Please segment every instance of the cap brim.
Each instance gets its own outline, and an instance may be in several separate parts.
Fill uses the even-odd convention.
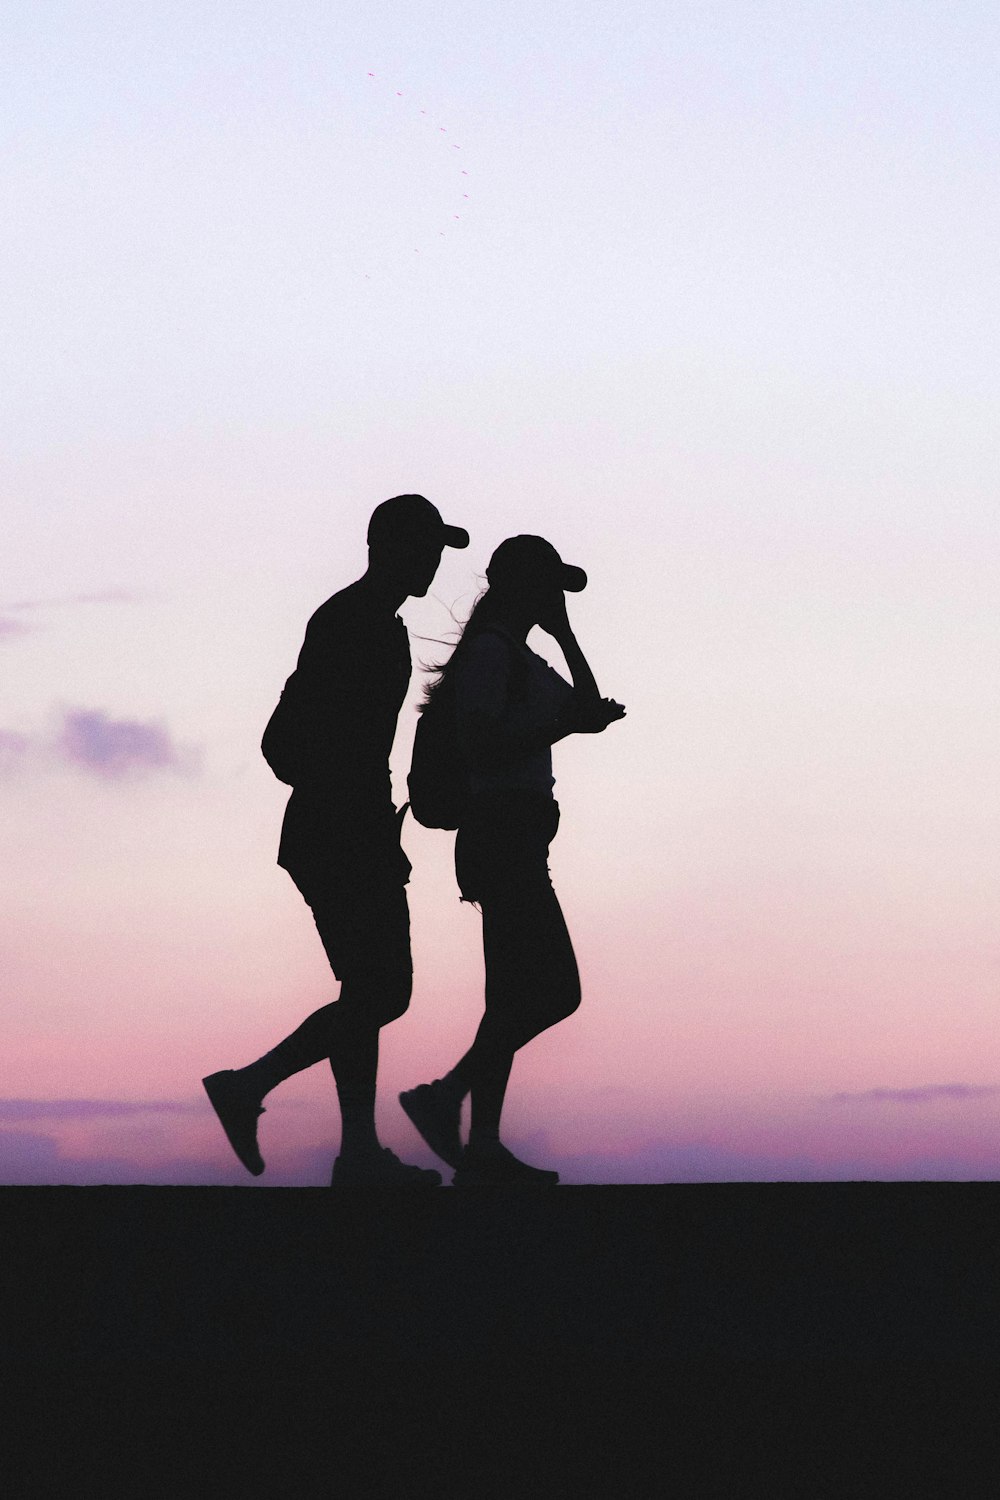
[[[564,591],[573,592],[583,591],[587,584],[587,575],[583,569],[573,565],[563,564],[563,569],[561,585]]]
[[[450,547],[458,549],[468,548],[470,541],[469,533],[464,529],[444,524],[443,529],[444,545]]]

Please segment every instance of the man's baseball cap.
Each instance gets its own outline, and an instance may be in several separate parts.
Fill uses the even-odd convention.
[[[394,496],[379,504],[371,515],[366,539],[370,545],[384,541],[403,542],[411,541],[417,545],[433,541],[445,546],[461,549],[468,547],[470,538],[467,530],[445,524],[437,508],[423,496],[414,494]]]
[[[587,575],[582,568],[564,563],[553,545],[539,536],[522,534],[506,539],[494,551],[487,569],[487,579],[491,585],[520,584],[527,582],[553,583],[565,591],[580,592],[587,586]]]

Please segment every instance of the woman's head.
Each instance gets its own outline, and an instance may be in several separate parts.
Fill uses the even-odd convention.
[[[524,636],[531,627],[552,613],[554,607],[562,603],[564,591],[579,592],[586,586],[587,576],[582,568],[565,564],[552,544],[539,536],[519,535],[505,539],[495,550],[487,568],[487,588],[478,598],[460,634],[456,651],[484,631],[500,626]],[[428,668],[437,675],[425,694],[425,706],[443,682],[447,669],[455,659],[455,651],[448,662]]]
[[[580,592],[586,586],[587,576],[583,569],[564,563],[551,543],[538,536],[519,535],[505,539],[494,551],[487,569],[487,577],[490,589],[507,598],[528,604],[537,600],[548,601],[556,591]]]

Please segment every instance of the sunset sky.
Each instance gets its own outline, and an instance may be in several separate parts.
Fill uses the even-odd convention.
[[[998,521],[1000,10],[987,0],[495,0],[489,5],[318,0],[7,0],[0,17],[2,566],[0,577],[0,1182],[247,1183],[202,1095],[202,1074],[251,1061],[336,991],[308,910],[274,857],[286,791],[267,771],[258,742],[315,606],[364,571],[367,515],[387,495],[420,491],[473,536],[469,551],[448,553],[428,598],[403,606],[417,668],[392,759],[402,802],[421,673],[476,596],[490,552],[506,534],[540,532],[591,576],[570,612],[603,691],[628,705],[627,720],[553,752],[563,823],[550,863],[580,958],[583,1007],[517,1058],[504,1118],[509,1143],[571,1182],[995,1177],[1000,1156],[1000,882]],[[442,1073],[470,1040],[483,1004],[479,916],[457,900],[449,835],[406,823],[416,982],[409,1014],[383,1033],[379,1120],[384,1140],[411,1161],[433,1162],[395,1102],[398,1090]],[[270,1096],[260,1135],[268,1185],[327,1182],[339,1132],[330,1072],[318,1066]]]

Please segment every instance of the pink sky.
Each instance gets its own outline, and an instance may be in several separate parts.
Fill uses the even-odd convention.
[[[0,1181],[245,1181],[199,1091],[202,1073],[252,1060],[333,991],[307,909],[274,861],[284,795],[258,754],[260,735],[316,604],[363,571],[366,516],[388,494],[420,490],[473,535],[469,552],[447,556],[429,598],[403,607],[417,662],[469,607],[496,542],[517,531],[541,532],[592,578],[573,615],[603,690],[629,705],[626,723],[555,750],[563,823],[551,864],[580,956],[584,1005],[518,1059],[506,1117],[510,1139],[572,1181],[994,1176],[1000,1137],[997,724],[996,181],[998,18],[989,5],[622,4],[468,7],[379,3],[351,19],[304,0],[286,25],[268,7],[14,4],[0,23],[10,116],[0,139],[14,200],[6,216],[1,467],[6,525],[0,600],[0,1006]],[[383,1036],[381,1124],[388,1145],[426,1162],[395,1095],[449,1065],[473,1033],[483,993],[477,916],[458,904],[447,836],[408,825],[416,982],[411,1012]],[[261,1130],[268,1183],[324,1182],[337,1147],[332,1083],[320,1067],[273,1095]],[[392,759],[400,801],[420,684],[417,670]],[[438,229],[468,188],[460,231]]]

